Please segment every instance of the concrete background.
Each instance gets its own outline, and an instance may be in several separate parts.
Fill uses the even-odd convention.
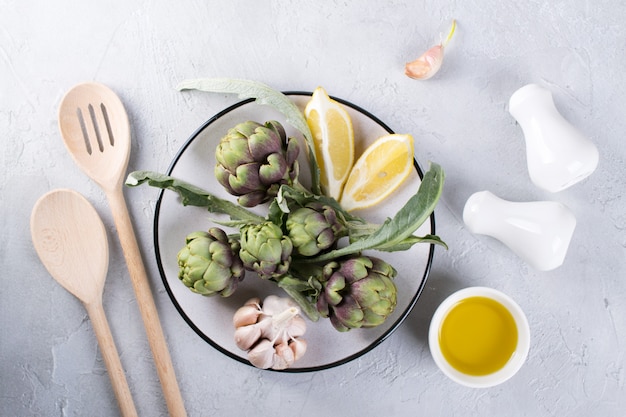
[[[167,412],[108,206],[101,190],[74,165],[61,140],[55,116],[63,94],[77,82],[92,80],[107,84],[121,96],[131,119],[133,140],[129,169],[165,170],[180,146],[201,123],[237,99],[231,96],[178,93],[173,87],[184,78],[224,76],[255,79],[281,90],[312,90],[319,85],[375,114],[397,132],[411,133],[416,138],[416,159],[424,166],[431,160],[443,165],[448,179],[436,213],[438,234],[451,246],[447,252],[438,248],[426,289],[407,321],[388,340],[360,359],[327,371],[293,375],[258,370],[233,361],[201,340],[177,313],[162,285],[153,257],[152,223],[157,191],[148,187],[125,190],[189,416],[314,415],[353,416],[487,416],[622,416],[625,409],[626,284],[625,133],[626,3],[620,0],[528,1],[214,1],[0,1],[0,229],[0,416],[116,416],[119,412],[92,329],[82,305],[53,281],[39,261],[30,241],[29,216],[36,199],[51,189],[69,187],[83,193],[100,212],[109,234],[111,261],[103,300],[140,416],[162,416]],[[513,297],[527,313],[533,338],[527,363],[513,379],[495,388],[477,390],[461,387],[445,377],[434,364],[427,345],[428,323],[438,304],[454,290],[473,285],[493,286]],[[522,131],[507,111],[508,98],[516,89],[532,81],[550,89],[562,114],[598,145],[600,165],[589,179],[555,195],[539,190],[528,180]],[[462,210],[467,197],[483,189],[513,201],[555,200],[564,203],[577,215],[578,223],[564,266],[549,272],[534,271],[497,240],[472,234],[463,226]],[[431,46],[440,25],[456,17],[458,30],[447,50],[442,70],[430,81],[411,80],[402,73],[405,62],[413,60]]]

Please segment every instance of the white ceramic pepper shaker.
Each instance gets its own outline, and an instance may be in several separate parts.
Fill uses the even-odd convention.
[[[509,112],[515,118],[522,128],[525,138],[528,170],[532,181],[536,186],[551,192],[558,192],[580,181],[590,175],[597,167],[599,157],[597,147],[561,115],[556,108],[550,91],[536,84],[529,84],[515,91],[509,100]]]
[[[562,265],[570,243],[576,224],[575,216],[566,206],[560,203],[551,201],[521,202],[513,202],[502,199],[487,191],[482,191],[473,194],[466,202],[463,213],[463,219],[468,229],[473,233],[491,236],[502,242],[521,258],[537,270],[544,271],[552,270]]]

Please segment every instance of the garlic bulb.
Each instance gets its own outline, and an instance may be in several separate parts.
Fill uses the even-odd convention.
[[[248,358],[251,364],[262,369],[286,369],[303,356],[306,350],[306,341],[300,338],[306,332],[306,323],[300,315],[300,310],[291,298],[282,298],[272,295],[265,298],[262,304],[259,298],[252,298],[237,310],[233,318],[233,323],[235,327],[235,343],[240,349],[248,351]]]
[[[425,80],[430,78],[438,72],[443,62],[444,54],[444,49],[454,34],[456,27],[456,20],[453,20],[448,34],[446,38],[440,40],[440,43],[432,47],[418,58],[415,60],[410,62],[405,65],[405,74],[411,78],[416,79]]]

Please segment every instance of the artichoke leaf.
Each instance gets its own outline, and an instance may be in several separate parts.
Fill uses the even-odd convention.
[[[433,212],[442,193],[445,174],[441,166],[435,163],[431,163],[430,169],[426,172],[418,190],[396,214],[393,218],[389,218],[371,234],[362,237],[341,248],[329,252],[312,259],[310,261],[324,261],[347,255],[358,253],[370,249],[382,251],[391,251],[401,249],[406,250],[416,243],[423,242],[425,238],[428,243],[440,244],[445,247],[445,243],[437,237],[430,235],[423,238],[412,237],[413,233],[424,223]]]
[[[266,220],[262,217],[253,213],[239,205],[220,198],[194,185],[179,179],[161,173],[150,171],[134,171],[129,174],[126,180],[125,184],[130,187],[137,186],[146,183],[151,186],[165,190],[166,189],[176,192],[181,198],[183,205],[188,206],[188,205],[207,208],[212,213],[224,214],[229,216],[233,224],[250,223],[260,223]]]
[[[412,235],[408,237],[402,241],[392,246],[387,246],[376,248],[381,251],[389,252],[402,251],[410,249],[414,245],[418,243],[436,244],[448,249],[447,244],[437,235],[428,234],[424,236],[416,236]]]

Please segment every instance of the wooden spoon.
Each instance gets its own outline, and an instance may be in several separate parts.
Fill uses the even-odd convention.
[[[124,106],[116,94],[106,86],[96,83],[82,83],[72,88],[64,97],[59,108],[59,126],[65,145],[77,165],[104,190],[110,206],[125,258],[142,318],[170,415],[178,417],[186,417],[186,412],[149,283],[146,272],[123,194],[123,182],[129,160],[131,139],[129,121]]]
[[[138,416],[136,411],[121,363],[105,314],[102,303],[102,294],[108,267],[108,242],[104,226],[98,214],[88,201],[74,190],[54,190],[41,197],[34,206],[31,216],[31,234],[34,246],[42,262],[54,279],[84,304],[95,332],[111,381],[114,391],[124,417]]]

